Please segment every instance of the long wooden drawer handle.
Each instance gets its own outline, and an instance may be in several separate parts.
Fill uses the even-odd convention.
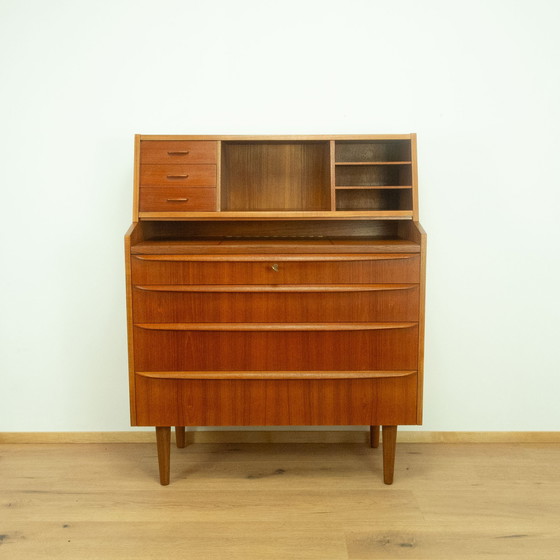
[[[409,329],[418,325],[418,323],[412,322],[401,322],[397,323],[138,323],[133,326],[144,330],[167,331],[231,331],[268,332],[291,331],[310,331],[314,332],[323,331],[363,331],[382,330]]]
[[[170,156],[180,156],[187,155],[191,152],[187,151],[169,151],[166,153]]]
[[[299,285],[297,284],[291,285],[179,285],[135,285],[134,288],[138,290],[149,292],[188,293],[249,293],[322,293],[327,292],[332,293],[379,292],[411,290],[419,285],[415,284],[351,284]]]
[[[167,178],[170,179],[185,179],[189,177],[189,175],[187,174],[173,175],[169,175],[168,173]]]
[[[206,371],[161,371],[145,372],[137,371],[136,375],[147,378],[173,380],[182,379],[257,379],[262,380],[285,379],[355,379],[382,378],[380,379],[406,377],[416,374],[417,370],[394,370],[386,371],[378,370],[356,371],[304,371],[300,372],[296,371],[220,371],[208,370]]]
[[[345,262],[366,261],[394,261],[418,258],[420,254],[387,254],[383,255],[379,254],[361,255],[351,254],[337,255],[327,254],[315,255],[296,254],[292,255],[275,255],[274,260],[278,262],[299,262],[303,263],[314,262],[337,262],[341,261]],[[237,262],[258,263],[264,261],[268,263],[271,261],[271,256],[266,254],[252,255],[184,255],[180,254],[174,255],[159,255],[143,254],[141,255],[133,255],[135,259],[143,261],[176,262]]]
[[[189,198],[169,198],[168,197],[167,202],[188,202]]]

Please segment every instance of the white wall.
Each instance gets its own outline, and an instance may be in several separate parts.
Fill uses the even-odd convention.
[[[559,430],[558,397],[560,393],[559,324],[560,231],[556,217],[560,208],[559,120],[560,3],[555,0],[396,1],[136,0],[78,1],[2,0],[0,7],[0,96],[1,282],[0,431],[126,430],[128,425],[123,236],[131,220],[133,133],[213,134],[418,133],[421,220],[429,235],[426,351],[425,430]]]

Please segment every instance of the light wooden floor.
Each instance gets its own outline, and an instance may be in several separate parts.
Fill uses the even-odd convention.
[[[197,559],[361,560],[372,559],[560,559],[560,444],[398,444],[394,486],[382,485],[380,451],[356,444],[193,444],[182,450],[172,449],[171,486],[159,486],[155,444],[92,444],[0,445],[0,556],[1,560],[66,559]]]

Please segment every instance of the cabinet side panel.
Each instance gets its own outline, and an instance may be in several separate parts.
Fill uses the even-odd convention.
[[[415,221],[414,225],[418,232],[421,238],[420,271],[420,296],[419,303],[418,360],[418,386],[417,391],[418,395],[417,418],[417,423],[421,425],[423,417],[423,392],[424,370],[424,349],[425,327],[425,306],[426,284],[427,241],[427,236],[421,225]]]
[[[139,220],[139,193],[140,171],[140,151],[141,143],[139,134],[135,135],[134,154],[133,184],[133,221],[136,222]]]
[[[133,320],[133,295],[132,282],[131,265],[130,261],[131,257],[130,253],[131,249],[131,240],[138,228],[138,224],[134,222],[125,235],[125,262],[126,284],[126,299],[127,321],[128,351],[129,377],[130,416],[132,425],[136,424],[135,387],[134,350],[134,342],[133,337],[134,333]]]
[[[419,218],[419,210],[418,187],[417,153],[417,145],[416,134],[411,134],[411,152],[412,174],[412,198],[413,220],[418,222]]]

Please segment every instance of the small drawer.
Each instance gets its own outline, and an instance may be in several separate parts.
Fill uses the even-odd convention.
[[[140,189],[140,201],[139,208],[140,212],[178,212],[201,211],[216,211],[216,189],[203,187],[168,187],[164,188],[156,187],[144,187]]]
[[[195,164],[191,165],[169,165],[150,164],[141,166],[140,175],[140,187],[150,186],[153,187],[180,186],[216,186],[216,166],[212,165]]]
[[[280,255],[275,257],[268,255],[251,257],[241,256],[143,255],[131,257],[133,283],[137,285],[154,284],[255,284],[278,285],[292,284],[375,283],[418,283],[420,278],[420,256],[416,254],[377,254],[365,256],[335,255],[310,257]]]
[[[170,164],[201,163],[216,164],[217,158],[217,142],[213,141],[141,141],[140,164]]]
[[[365,285],[270,286],[240,286],[198,285],[136,286],[133,291],[133,320],[137,323],[241,322],[255,323],[276,322],[352,322],[419,321],[419,288],[417,284],[387,284],[383,285]]]
[[[265,324],[251,325],[235,323],[227,324],[199,323],[195,324],[150,324],[136,325],[134,329],[135,367],[139,372],[208,371],[311,371],[417,370],[418,358],[418,327],[416,323],[393,323],[386,326],[373,324],[361,326],[344,324],[331,325],[319,324]]]

